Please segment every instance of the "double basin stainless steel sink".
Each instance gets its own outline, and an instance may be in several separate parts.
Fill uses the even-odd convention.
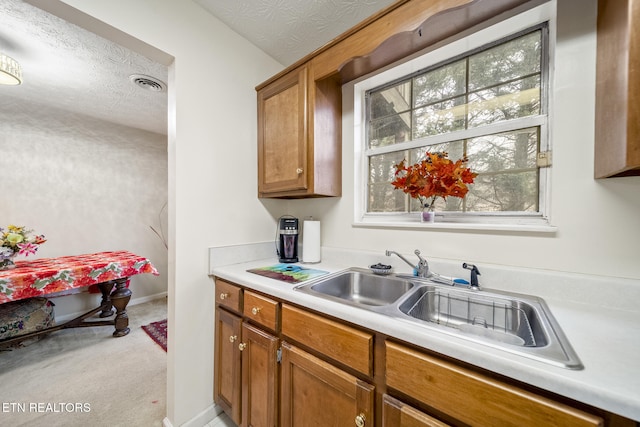
[[[448,334],[565,368],[582,370],[583,366],[542,298],[533,296],[486,289],[474,290],[464,287],[444,285],[422,278],[398,275],[378,275],[364,269],[354,267],[295,287],[298,291],[407,321]]]

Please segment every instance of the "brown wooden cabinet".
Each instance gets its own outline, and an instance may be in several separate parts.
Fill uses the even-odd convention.
[[[277,354],[279,346],[279,338],[247,322],[240,315],[226,311],[230,309],[239,312],[243,311],[243,295],[245,300],[244,308],[251,317],[246,319],[253,322],[255,318],[264,320],[268,327],[276,324],[277,308],[278,303],[248,291],[244,296],[241,288],[224,281],[216,279],[216,290],[214,374],[214,399],[229,416],[236,425],[243,427],[276,427],[278,423],[278,373]]]
[[[303,197],[336,196],[341,195],[341,118],[340,87],[336,80],[328,79],[317,82],[313,79],[313,72],[309,64],[305,64],[263,87],[258,89],[258,197],[299,198]]]
[[[245,427],[276,427],[278,423],[278,375],[277,354],[280,339],[244,322],[242,329],[242,337],[240,345],[242,356],[242,414],[240,426]]]
[[[539,4],[541,0],[512,0],[490,1],[458,0],[399,0],[377,14],[350,29],[321,48],[303,58],[257,87],[258,115],[258,197],[291,198],[341,196],[341,166],[342,84],[389,65],[470,28],[489,24],[492,18],[499,15],[505,16]]]
[[[220,308],[216,308],[215,315],[214,373],[214,401],[221,406],[234,423],[239,425],[241,421],[241,354],[238,346],[240,342],[242,331],[242,321],[240,317]]]
[[[281,423],[282,427],[329,427],[356,426],[363,427],[374,426],[374,387],[367,383],[306,352],[283,341],[282,348]]]
[[[592,407],[427,351],[390,338],[378,332],[366,329],[216,278],[215,382],[214,399],[238,426],[334,426],[338,427],[356,425],[363,422],[365,426],[389,427],[504,426],[638,427],[634,421]],[[282,350],[281,363],[277,361],[278,348]]]
[[[373,344],[374,338],[373,334],[354,328],[344,324],[290,305],[284,304],[282,308],[282,333],[285,338],[289,338],[303,345],[320,353],[329,358],[369,377],[373,377]]]
[[[387,386],[411,397],[465,425],[490,427],[498,425],[520,427],[559,426],[568,427],[595,427],[604,425],[603,418],[547,398],[425,353],[394,342],[386,341],[386,370],[385,374]]]
[[[637,29],[640,22],[640,0],[598,0],[597,42],[596,89],[595,144],[595,177],[598,178],[640,175],[640,106],[635,98],[640,91],[640,33]]]

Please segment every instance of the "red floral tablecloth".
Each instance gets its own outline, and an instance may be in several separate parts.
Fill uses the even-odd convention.
[[[0,303],[55,293],[70,289],[83,287],[143,273],[160,274],[147,258],[139,256],[127,251],[116,251],[65,257],[36,259],[32,261],[15,261],[16,269],[0,271]]]

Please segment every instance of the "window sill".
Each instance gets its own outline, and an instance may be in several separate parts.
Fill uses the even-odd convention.
[[[508,232],[516,234],[527,234],[532,233],[553,234],[557,233],[557,227],[549,224],[542,220],[531,223],[495,223],[459,222],[447,221],[441,217],[436,217],[435,223],[424,223],[420,222],[416,219],[390,220],[386,218],[382,219],[378,217],[366,217],[358,221],[352,223],[352,227],[373,228],[408,229],[448,231],[446,230],[458,231],[481,232]]]

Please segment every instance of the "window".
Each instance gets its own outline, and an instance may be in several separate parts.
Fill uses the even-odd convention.
[[[451,197],[437,202],[436,209],[448,222],[484,222],[546,224],[547,209],[548,168],[538,164],[538,155],[548,151],[548,92],[549,48],[548,23],[539,21],[506,36],[496,37],[497,31],[483,30],[494,38],[476,42],[477,46],[468,49],[470,39],[476,38],[476,34],[441,48],[405,65],[356,84],[356,113],[360,111],[362,124],[356,133],[356,161],[360,163],[360,178],[356,177],[356,194],[362,194],[361,217],[385,221],[408,220],[420,210],[419,202],[391,185],[394,178],[394,166],[404,159],[410,164],[421,161],[427,151],[435,152],[446,151],[452,160],[467,156],[468,166],[478,174],[465,199]],[[418,67],[418,71],[398,75],[406,69]]]

